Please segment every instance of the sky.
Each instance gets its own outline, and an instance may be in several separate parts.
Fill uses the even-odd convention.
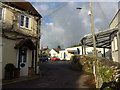
[[[77,44],[79,44],[82,37],[83,38],[85,35],[90,34],[91,34],[91,28],[90,17],[88,14],[89,9],[89,5],[88,2],[31,2],[31,3],[35,8],[42,16],[43,18],[42,17],[41,30],[41,38],[40,45],[44,47],[48,47],[47,46],[51,49],[53,48],[57,48],[58,45],[60,45],[63,49],[71,46]],[[116,2],[92,2],[92,7],[94,20],[95,32],[98,32],[104,30],[109,29],[109,25],[113,18],[117,12],[118,8],[118,3]],[[81,7],[82,9],[80,10],[76,9],[77,7]]]

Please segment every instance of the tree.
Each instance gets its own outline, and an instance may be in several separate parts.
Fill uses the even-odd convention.
[[[76,44],[70,47],[76,47],[81,46],[81,43],[77,44]]]
[[[62,46],[58,45],[57,49],[61,49],[61,47]]]

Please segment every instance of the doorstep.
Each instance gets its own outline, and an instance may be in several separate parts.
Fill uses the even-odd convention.
[[[11,80],[2,80],[2,85],[5,85],[14,83],[24,81],[36,79],[40,77],[39,75],[35,75],[33,76],[21,76],[20,78],[16,78]]]

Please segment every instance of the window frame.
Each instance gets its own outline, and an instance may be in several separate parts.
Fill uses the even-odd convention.
[[[28,28],[31,26],[28,24],[30,24],[29,17],[25,17],[25,27]],[[27,26],[26,27],[26,25],[27,25]]]
[[[3,10],[2,6],[1,8],[0,6],[1,11],[0,16],[0,21],[2,21],[2,18],[3,14],[2,16]]]
[[[25,19],[24,15],[23,15],[20,15],[20,26],[23,27],[24,27],[24,17]],[[23,16],[23,25],[22,25],[21,21],[22,23],[22,16]]]
[[[31,30],[30,29],[30,17],[26,15],[20,14],[20,24],[19,22],[20,27],[27,29]],[[21,19],[22,21],[21,17],[24,16],[23,25],[23,27],[21,24]],[[25,21],[28,19],[28,22]],[[27,26],[26,27],[26,25],[27,25]]]
[[[118,49],[118,40],[116,36],[114,38],[114,50],[117,51]]]

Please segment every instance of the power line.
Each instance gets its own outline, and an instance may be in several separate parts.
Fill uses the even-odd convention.
[[[67,5],[68,3],[67,2],[63,4],[58,8],[53,11],[49,14],[43,17],[44,18],[45,18],[55,13]]]
[[[104,12],[99,2],[97,1],[98,4],[104,17],[106,21],[108,24],[109,26],[109,21]]]

